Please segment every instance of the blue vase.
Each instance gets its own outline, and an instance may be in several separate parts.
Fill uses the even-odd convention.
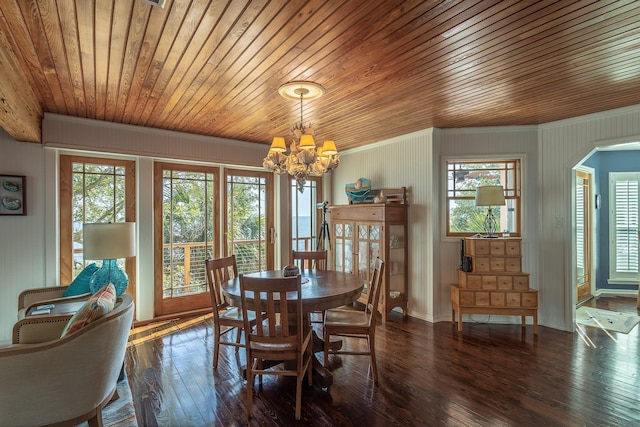
[[[113,259],[111,260],[104,260],[102,265],[92,276],[89,282],[89,286],[92,293],[94,294],[109,283],[113,284],[116,290],[116,295],[119,296],[124,293],[128,285],[128,277],[126,273],[118,267],[117,260]]]

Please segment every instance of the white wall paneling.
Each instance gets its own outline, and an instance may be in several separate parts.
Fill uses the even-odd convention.
[[[154,164],[153,159],[146,157],[140,157],[137,162],[136,169],[136,176],[137,190],[136,205],[138,245],[136,265],[137,270],[136,291],[136,319],[151,319],[154,315],[154,289],[153,284],[155,267],[154,262],[154,206],[153,202],[154,190]]]
[[[409,292],[408,311],[411,316],[433,321],[436,310],[434,306],[434,291],[439,292],[439,288],[434,290],[434,260],[437,254],[434,250],[434,224],[437,224],[437,210],[433,210],[434,198],[432,180],[433,150],[433,128],[385,141],[360,149],[349,150],[341,153],[341,164],[332,174],[332,196],[329,200],[331,204],[346,204],[347,200],[344,190],[345,184],[354,182],[361,177],[370,178],[373,188],[390,188],[407,187],[409,195],[408,215],[409,219],[408,233],[409,237]]]
[[[45,262],[48,258],[45,247],[45,221],[52,212],[45,211],[44,201],[45,195],[45,183],[43,171],[45,167],[45,152],[40,144],[16,142],[0,128],[0,174],[22,175],[26,176],[26,215],[22,216],[0,215],[0,344],[10,344],[12,325],[17,321],[17,302],[19,293],[24,289],[45,286]]]
[[[551,327],[570,331],[574,329],[575,317],[575,308],[574,272],[572,266],[572,193],[572,169],[596,147],[638,141],[640,137],[640,106],[634,106],[542,125],[539,132],[540,171],[538,181],[540,199],[539,210],[539,249],[540,259],[539,266],[541,286],[540,301],[541,310],[540,323]]]
[[[540,289],[537,267],[538,259],[536,226],[538,197],[535,187],[538,170],[537,141],[537,126],[512,126],[510,127],[498,127],[455,129],[441,129],[435,138],[440,172],[438,176],[440,200],[439,210],[441,221],[437,224],[440,258],[441,277],[436,281],[441,287],[439,306],[448,310],[440,312],[447,315],[440,320],[450,320],[450,285],[457,282],[457,270],[460,264],[460,239],[446,237],[446,208],[445,201],[447,188],[445,163],[447,159],[472,159],[477,160],[501,158],[522,158],[522,227],[523,249],[523,271],[530,273],[531,288]],[[500,322],[516,322],[520,319],[512,318],[508,319],[503,316],[491,316],[491,321]],[[468,320],[486,321],[486,316],[467,316]]]

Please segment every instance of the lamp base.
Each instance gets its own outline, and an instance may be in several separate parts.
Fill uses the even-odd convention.
[[[94,294],[109,283],[113,284],[116,290],[116,295],[119,296],[124,293],[128,285],[128,277],[126,273],[118,267],[117,262],[114,258],[113,260],[104,260],[102,265],[91,277],[89,283],[90,291]]]
[[[499,237],[495,233],[497,232],[498,226],[496,218],[493,212],[492,207],[488,207],[486,217],[484,223],[484,229],[487,234],[486,238],[494,238]]]

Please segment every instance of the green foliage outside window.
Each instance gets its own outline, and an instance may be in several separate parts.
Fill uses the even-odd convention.
[[[72,205],[73,263],[73,277],[77,276],[88,263],[94,261],[84,261],[82,248],[83,236],[83,224],[91,223],[125,222],[125,181],[126,175],[125,167],[110,165],[86,163],[72,163]],[[118,260],[119,264],[123,264],[123,260]]]

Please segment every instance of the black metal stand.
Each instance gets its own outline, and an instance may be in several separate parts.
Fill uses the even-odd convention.
[[[331,250],[331,241],[330,232],[328,224],[326,220],[327,208],[327,203],[323,203],[322,208],[322,220],[318,237],[316,250],[327,250],[327,246],[326,242],[328,242],[328,250]]]

